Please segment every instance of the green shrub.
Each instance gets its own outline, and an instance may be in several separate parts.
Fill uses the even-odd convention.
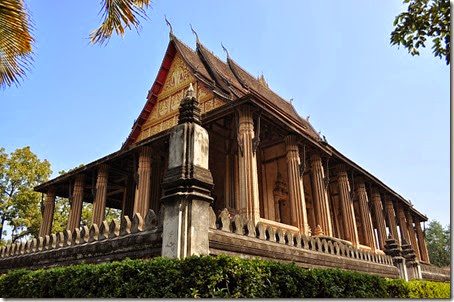
[[[227,298],[391,298],[449,298],[451,286],[447,283],[420,281],[407,282],[347,271],[323,269],[304,269],[292,263],[288,263],[224,256],[193,256],[182,260],[163,258],[159,257],[145,260],[133,260],[127,259],[117,262],[98,264],[84,264],[30,271],[24,270],[16,270],[0,276],[0,296],[6,298],[97,298],[174,298],[178,297]]]

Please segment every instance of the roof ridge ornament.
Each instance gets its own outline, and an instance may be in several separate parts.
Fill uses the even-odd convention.
[[[173,33],[173,29],[171,24],[167,18],[166,19],[166,15],[164,15],[167,27],[168,25],[170,30],[169,32],[169,36],[173,36],[174,35]]]
[[[197,33],[193,28],[191,23],[190,26],[192,32],[196,37],[196,44],[200,44],[200,41]]]
[[[227,49],[225,47],[221,41],[221,46],[225,53],[226,53],[227,57],[227,59],[230,59],[229,53]]]

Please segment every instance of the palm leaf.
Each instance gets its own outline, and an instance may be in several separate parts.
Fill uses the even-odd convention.
[[[103,44],[108,42],[115,30],[115,34],[123,36],[126,28],[131,29],[132,25],[138,32],[140,29],[139,17],[146,18],[146,14],[145,10],[150,5],[151,1],[149,0],[103,0],[102,2],[103,22],[99,27],[91,32],[90,37],[90,42],[94,44]]]
[[[22,0],[0,0],[0,88],[4,88],[13,84],[18,85],[20,79],[25,76],[25,72],[29,67],[32,60],[32,46],[34,39],[31,33],[30,20],[25,8]]]

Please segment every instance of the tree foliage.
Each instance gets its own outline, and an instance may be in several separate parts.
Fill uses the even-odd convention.
[[[14,83],[17,84],[20,79],[24,76],[32,60],[32,49],[33,37],[31,33],[30,22],[29,17],[25,9],[23,1],[19,0],[2,0],[0,3],[0,87],[9,86]]]
[[[34,38],[31,31],[31,21],[23,0],[0,0],[0,88],[4,88],[13,84],[18,85],[19,81],[24,77],[26,72],[33,60],[32,57]],[[139,18],[146,18],[146,9],[150,6],[151,0],[102,0],[102,10],[103,16],[101,25],[90,33],[90,42],[94,44],[98,43],[101,44],[107,43],[113,33],[123,36],[126,28],[131,29],[133,26],[138,32],[140,29],[140,23]]]
[[[426,229],[426,239],[429,256],[431,263],[435,265],[440,267],[444,267],[450,265],[451,255],[451,247],[450,228],[449,224],[445,229],[437,220],[431,220]]]
[[[11,235],[11,239],[13,242],[25,236],[30,235],[36,236],[38,234],[41,222],[41,194],[37,192],[33,191],[34,186],[46,181],[52,173],[49,162],[46,160],[41,161],[28,147],[15,150],[8,155],[4,148],[0,148],[0,225],[2,232],[0,232],[0,241],[5,232],[4,228],[6,223],[12,228]]]
[[[400,14],[395,18],[394,25],[394,29],[391,35],[391,45],[403,45],[411,55],[420,55],[419,48],[426,46],[427,39],[432,39],[433,44],[432,48],[434,56],[446,60],[446,64],[450,64],[450,4],[449,0],[404,0],[404,3],[408,3],[408,7],[407,11]]]

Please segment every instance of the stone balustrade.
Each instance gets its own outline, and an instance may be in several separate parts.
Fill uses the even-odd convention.
[[[123,216],[121,220],[112,220],[110,223],[104,220],[100,225],[93,224],[90,228],[84,226],[72,232],[68,230],[59,233],[31,239],[25,242],[20,242],[5,246],[0,248],[0,273],[13,267],[17,268],[22,267],[26,268],[45,267],[48,261],[49,266],[62,262],[69,264],[86,260],[96,262],[114,259],[141,257],[156,256],[160,255],[162,221],[158,221],[157,217],[151,208],[144,219],[139,213],[135,214],[132,220],[127,216]]]
[[[446,269],[438,267],[428,264],[420,263],[422,277],[424,280],[441,281],[450,281],[450,269]]]
[[[356,248],[352,245],[345,244],[335,238],[315,236],[306,236],[299,232],[267,224],[259,221],[255,226],[252,221],[239,215],[231,217],[227,209],[224,209],[216,219],[212,218],[210,222],[210,228],[226,232],[237,235],[250,237],[259,239],[265,242],[271,242],[293,247],[303,250],[356,260],[385,265],[393,266],[393,262],[392,257],[363,250]],[[215,217],[214,212],[211,217]]]

